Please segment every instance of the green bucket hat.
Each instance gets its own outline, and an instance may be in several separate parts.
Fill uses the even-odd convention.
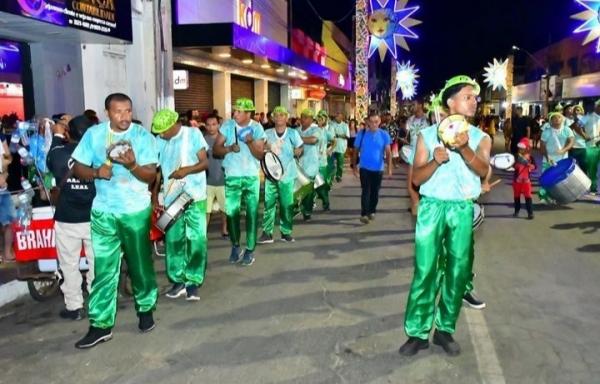
[[[289,113],[285,107],[283,106],[277,106],[273,109],[272,113],[273,115],[276,114],[282,114],[289,115]]]
[[[446,90],[456,85],[463,84],[472,86],[475,90],[478,95],[480,92],[480,85],[473,79],[468,76],[464,75],[458,75],[460,76],[455,76],[448,80],[440,93],[440,98],[442,97]]]
[[[323,110],[320,110],[317,114],[317,118],[322,118],[329,119],[329,115],[328,115],[327,111]]]
[[[253,101],[247,98],[238,98],[235,102],[233,109],[237,111],[248,112],[255,111],[255,107]]]
[[[315,117],[314,112],[313,110],[307,108],[303,110],[302,109],[301,116],[304,116],[313,118]]]
[[[152,132],[156,134],[160,134],[165,132],[171,128],[177,122],[179,118],[179,114],[172,110],[168,109],[164,109],[157,112],[154,116],[152,122]]]

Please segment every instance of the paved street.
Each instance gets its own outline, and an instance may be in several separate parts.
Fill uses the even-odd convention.
[[[407,210],[406,172],[403,167],[391,180],[385,180],[376,221],[366,226],[358,223],[360,184],[349,174],[333,191],[332,213],[316,214],[310,224],[299,223],[295,228],[296,243],[258,246],[256,264],[248,268],[228,265],[229,244],[218,237],[217,223],[211,226],[208,276],[198,304],[161,297],[156,314],[157,328],[151,334],[139,335],[132,301],[122,300],[112,341],[88,351],[78,351],[72,346],[87,330],[88,322],[68,322],[57,318],[62,302],[37,303],[28,298],[0,310],[0,383],[418,383],[600,383],[600,334],[597,329],[600,316],[599,204],[585,201],[558,209],[535,205],[535,221],[512,218],[512,194],[508,174],[498,174],[506,180],[484,198],[487,217],[476,237],[476,291],[489,305],[484,311],[463,309],[455,337],[462,347],[462,355],[449,359],[437,345],[412,358],[402,358],[396,351],[405,339],[402,324],[414,257],[413,222]],[[162,259],[157,259],[161,288],[167,288]]]

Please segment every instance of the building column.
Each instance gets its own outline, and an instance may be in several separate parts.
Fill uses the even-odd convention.
[[[258,79],[254,81],[254,93],[256,112],[259,113],[263,112],[266,114],[268,111],[268,81],[266,80]]]
[[[231,88],[231,74],[228,72],[218,72],[214,71],[212,76],[213,82],[213,108],[217,110],[224,119],[230,119],[232,111]]]
[[[282,84],[280,88],[280,105],[285,106],[288,111],[292,111],[292,106],[290,102],[290,88],[289,84]]]

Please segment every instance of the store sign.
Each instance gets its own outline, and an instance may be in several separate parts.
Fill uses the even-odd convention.
[[[254,7],[252,0],[237,0],[237,24],[257,34],[260,34],[261,30],[261,13],[257,12]]]
[[[174,70],[173,73],[173,84],[174,90],[187,90],[189,87],[189,72],[186,70]]]
[[[295,88],[291,89],[291,98],[294,99],[304,99],[304,93],[302,89],[298,88]]]
[[[15,0],[13,1],[0,1],[0,11],[6,12],[65,27],[70,27],[103,35],[131,41],[132,37],[131,0]]]

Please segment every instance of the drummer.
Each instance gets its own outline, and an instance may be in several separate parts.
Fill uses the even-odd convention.
[[[266,179],[265,184],[264,212],[263,217],[263,232],[258,241],[260,244],[273,243],[273,235],[277,206],[279,202],[281,240],[285,242],[295,242],[292,236],[293,222],[294,194],[295,181],[297,174],[297,167],[295,158],[301,156],[303,149],[303,142],[297,130],[287,127],[287,122],[289,115],[287,109],[282,106],[277,106],[271,114],[276,126],[265,131],[266,139],[265,147],[276,155],[282,163],[283,169],[283,179],[277,182]]]
[[[322,139],[322,131],[314,122],[314,112],[309,109],[304,109],[301,113],[301,126],[299,130],[300,135],[304,143],[304,148],[302,156],[300,160],[300,166],[313,185],[316,177],[319,171],[319,144]],[[310,221],[312,215],[315,196],[314,185],[309,193],[302,197],[300,204],[300,210],[303,216],[304,221]]]
[[[460,347],[453,337],[466,286],[472,272],[473,220],[473,201],[481,194],[481,179],[489,173],[489,155],[491,144],[489,137],[476,127],[470,126],[467,132],[458,133],[451,149],[439,146],[438,126],[434,125],[422,130],[418,136],[413,165],[413,182],[420,187],[422,197],[419,205],[415,238],[415,270],[407,305],[404,326],[408,339],[399,351],[402,355],[411,356],[429,347],[429,335],[435,321],[434,343],[440,345],[447,354],[454,356],[460,354]],[[477,107],[477,98],[480,88],[477,82],[466,76],[456,76],[449,80],[441,93],[442,106],[449,108],[449,114],[474,115]],[[439,287],[440,298],[436,308],[438,265],[443,245],[447,248],[447,259],[443,278]]]
[[[232,246],[229,261],[233,264],[240,262],[245,266],[250,266],[255,262],[254,253],[257,237],[258,208],[260,193],[259,160],[263,158],[265,134],[262,125],[251,119],[255,110],[253,101],[246,98],[238,98],[234,106],[234,119],[226,121],[220,128],[220,135],[217,139],[213,148],[214,156],[224,156],[223,166],[225,171],[225,184],[226,210],[230,239]],[[242,200],[246,203],[246,248],[242,255],[240,248],[241,229],[240,224],[240,212]]]
[[[572,130],[564,124],[565,118],[560,112],[554,112],[549,115],[550,124],[550,128],[544,130],[541,137],[541,150],[543,157],[542,172],[554,165],[559,161],[568,157],[568,153],[574,144],[574,134]],[[541,201],[549,201],[549,197],[546,191],[541,187],[538,192]]]
[[[331,155],[335,146],[335,132],[330,128],[329,121],[329,116],[325,110],[321,110],[317,115],[317,123],[321,131],[322,140],[319,141],[319,173],[323,179],[324,184],[317,188],[316,191],[317,197],[321,199],[323,206],[323,211],[330,211],[330,203],[329,194],[333,179],[333,170],[330,166],[328,159]]]
[[[164,204],[168,208],[184,193],[194,200],[165,233],[166,273],[169,280],[173,285],[165,296],[172,299],[185,296],[188,301],[199,301],[198,289],[204,283],[207,261],[207,239],[206,210],[207,200],[206,171],[208,167],[207,150],[208,146],[199,129],[183,126],[178,120],[178,113],[172,110],[164,109],[155,114],[152,124],[152,132],[157,134],[157,146],[159,163],[161,171],[157,174],[157,184],[160,184],[160,178],[162,173]],[[152,198],[154,207],[159,202],[155,192]]]

